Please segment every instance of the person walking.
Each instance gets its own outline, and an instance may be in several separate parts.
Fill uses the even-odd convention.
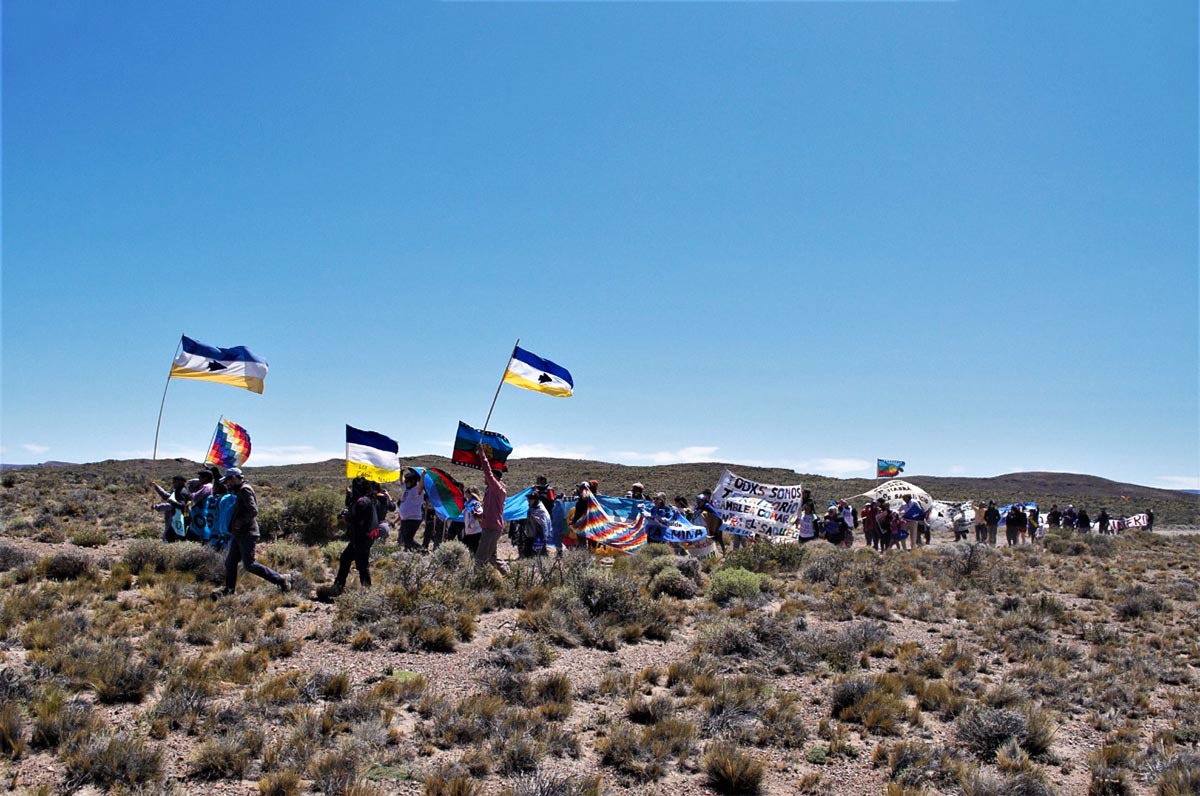
[[[258,508],[254,490],[245,480],[241,469],[234,467],[227,470],[222,480],[230,494],[236,496],[229,527],[231,538],[225,563],[225,583],[222,595],[232,595],[236,589],[237,571],[239,561],[247,572],[254,574],[276,585],[284,592],[290,591],[293,584],[293,575],[282,575],[255,560],[255,549],[260,535],[258,523]]]
[[[483,511],[480,523],[482,528],[480,541],[475,556],[475,564],[480,567],[492,565],[502,573],[507,575],[507,566],[499,560],[497,553],[498,543],[504,532],[504,520],[503,515],[506,496],[506,488],[502,481],[503,471],[492,467],[484,447],[480,446],[476,450],[482,464],[486,487],[483,500]]]
[[[368,588],[372,585],[369,569],[369,555],[372,544],[379,535],[379,518],[374,484],[361,476],[353,480],[349,497],[346,517],[348,542],[340,557],[339,566],[333,585],[335,594],[340,594],[344,589],[352,562],[357,569],[361,586]]]
[[[1056,503],[1053,503],[1046,517],[1048,528],[1054,530],[1060,527],[1062,519],[1062,512]]]
[[[1098,528],[1100,535],[1110,535],[1110,524],[1111,518],[1107,511],[1107,509],[1102,507],[1101,511],[1097,518]]]
[[[205,511],[208,500],[213,495],[213,475],[208,469],[203,469],[197,472],[197,478],[192,481],[193,487],[189,488],[190,496],[190,523],[187,536],[188,540],[204,543],[209,537]]]

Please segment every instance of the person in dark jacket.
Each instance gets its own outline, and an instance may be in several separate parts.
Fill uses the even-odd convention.
[[[998,527],[1001,517],[994,501],[989,501],[987,510],[984,513],[984,519],[987,529],[987,534],[988,538],[987,542],[990,546],[995,547],[997,543],[997,535]]]
[[[1090,517],[1084,508],[1081,507],[1078,511],[1076,517],[1076,526],[1078,530],[1085,533],[1089,533],[1091,529],[1091,521]]]
[[[1145,512],[1147,519],[1146,532],[1152,532],[1154,527],[1154,521],[1155,519],[1153,510],[1148,508]]]
[[[1100,513],[1097,518],[1099,534],[1103,535],[1109,535],[1111,518],[1106,509],[1107,508],[1102,508]]]
[[[1049,528],[1056,529],[1060,527],[1062,519],[1062,513],[1057,504],[1055,502],[1051,507],[1047,515],[1047,521]]]
[[[344,589],[352,561],[358,571],[360,583],[363,587],[370,587],[369,557],[370,549],[379,532],[378,503],[375,485],[366,479],[358,476],[352,483],[348,503],[346,518],[348,542],[340,557],[339,566],[333,585],[336,594]]]
[[[245,480],[240,468],[233,467],[227,470],[222,480],[230,494],[236,495],[236,500],[229,526],[231,539],[225,563],[225,585],[222,593],[229,596],[235,592],[239,560],[247,572],[254,574],[274,584],[285,592],[292,588],[292,576],[278,573],[255,560],[255,548],[260,535],[257,519],[258,509],[254,490]]]
[[[153,508],[163,514],[164,520],[164,527],[162,541],[169,543],[176,541],[184,537],[182,533],[178,533],[174,523],[177,512],[181,514],[183,523],[182,528],[186,534],[186,514],[188,510],[190,499],[190,494],[186,486],[186,480],[183,476],[177,475],[172,478],[172,489],[168,490],[154,483],[150,484],[163,502],[154,504]]]
[[[1009,509],[1005,516],[1006,536],[1008,546],[1014,546],[1018,544],[1019,536],[1022,526],[1026,524],[1027,519],[1018,504],[1013,504]]]

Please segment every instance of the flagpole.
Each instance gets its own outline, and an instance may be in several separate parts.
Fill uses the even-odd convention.
[[[504,383],[508,368],[519,344],[520,341],[518,337],[514,344],[512,353],[510,355],[510,359],[506,364],[505,369],[494,396],[483,427],[482,432],[486,432],[500,391]]]
[[[218,422],[218,426],[215,428],[208,447],[204,457],[203,464],[208,465],[209,463],[208,458],[211,453],[218,432],[222,425],[224,419],[224,415],[221,415]]]
[[[167,379],[160,404],[160,409],[157,422],[152,456],[151,473],[151,480],[154,481],[157,455],[157,448],[166,395],[171,381],[171,371],[169,370]],[[174,360],[181,350],[182,342],[182,337],[172,358],[172,369],[174,365]]]

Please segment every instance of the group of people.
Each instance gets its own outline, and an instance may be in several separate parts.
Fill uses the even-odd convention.
[[[496,551],[506,530],[519,557],[539,556],[568,547],[592,545],[581,531],[591,500],[602,493],[596,479],[576,484],[573,509],[541,475],[529,489],[527,517],[508,524],[504,518],[507,490],[502,469],[493,467],[481,448],[485,490],[465,486],[462,519],[448,520],[439,517],[424,489],[419,471],[405,469],[401,497],[396,501],[381,484],[359,476],[347,489],[342,519],[347,537],[333,585],[335,594],[343,590],[353,565],[363,586],[370,587],[370,550],[375,541],[390,535],[389,513],[397,512],[400,545],[409,552],[429,551],[450,540],[460,540],[470,551],[477,566],[508,570]],[[222,475],[216,466],[207,466],[190,482],[176,475],[170,489],[151,484],[162,501],[153,506],[164,515],[163,541],[172,542],[184,538],[225,549],[225,586],[215,596],[234,592],[238,565],[287,591],[292,588],[292,576],[275,572],[254,559],[259,534],[256,496],[239,468],[230,468]],[[924,508],[910,493],[902,496],[902,505],[895,509],[885,498],[869,500],[859,510],[845,500],[830,501],[825,512],[819,513],[808,490],[804,490],[801,512],[793,536],[803,545],[820,539],[837,546],[852,547],[860,527],[865,545],[882,552],[931,544],[931,508]],[[682,555],[686,543],[710,540],[724,552],[741,547],[749,537],[727,531],[707,489],[690,499],[658,492],[648,498],[644,484],[633,483],[624,498],[645,503],[647,541],[669,543]],[[1051,506],[1044,523],[1036,505],[1013,503],[1002,516],[994,501],[973,504],[973,521],[963,510],[953,518],[954,541],[966,541],[973,523],[975,543],[996,546],[1001,522],[1008,546],[1032,543],[1049,529],[1068,528],[1090,533],[1093,523],[1084,508]],[[1100,534],[1117,533],[1111,517],[1103,508],[1097,518]],[[693,535],[681,541],[679,527]],[[423,523],[426,529],[419,544],[416,537]],[[1151,530],[1154,513],[1147,511]]]
[[[260,537],[256,494],[239,467],[231,467],[221,474],[218,468],[212,466],[198,472],[197,477],[190,482],[181,476],[174,476],[170,491],[152,482],[152,488],[162,500],[152,506],[164,516],[163,541],[170,542],[185,539],[214,545],[225,550],[225,579],[223,588],[213,593],[214,598],[235,592],[239,563],[248,572],[275,584],[284,592],[293,588],[293,575],[277,572],[255,560],[255,548]]]

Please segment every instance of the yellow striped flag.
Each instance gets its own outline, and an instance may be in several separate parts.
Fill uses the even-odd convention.
[[[239,387],[259,394],[263,393],[265,376],[268,370],[268,364],[244,347],[220,348],[206,345],[183,335],[180,353],[175,357],[170,373],[170,378],[184,378],[213,381]]]
[[[518,387],[558,397],[570,397],[573,393],[573,381],[569,372],[564,368],[517,346],[514,351],[504,377],[504,381]]]

